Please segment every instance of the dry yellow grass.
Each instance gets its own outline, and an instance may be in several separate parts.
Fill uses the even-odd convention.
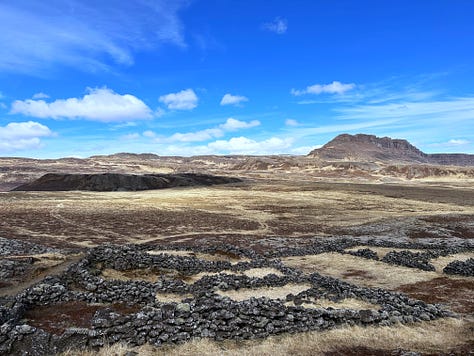
[[[261,297],[265,297],[273,299],[283,299],[289,294],[293,294],[295,295],[312,287],[308,284],[289,284],[281,287],[265,287],[252,289],[248,288],[244,288],[237,290],[217,291],[218,294],[228,297],[236,301],[241,301],[249,299],[253,297],[257,298]]]
[[[262,278],[268,275],[273,274],[274,274],[278,276],[283,276],[284,274],[278,270],[274,268],[262,267],[264,268],[254,268],[250,269],[240,272],[240,273],[245,275],[249,277],[260,278]]]
[[[156,348],[149,345],[133,348],[122,345],[114,345],[102,349],[97,352],[79,351],[70,351],[63,354],[63,356],[123,356],[129,351],[133,350],[143,356],[193,356],[197,355],[208,356],[231,356],[235,355],[252,356],[274,356],[297,355],[305,356],[316,355],[323,355],[327,352],[340,350],[341,347],[351,348],[368,347],[373,349],[386,350],[388,355],[390,350],[401,349],[429,353],[442,353],[459,346],[474,341],[474,336],[471,329],[474,325],[473,321],[448,318],[435,321],[419,323],[410,325],[397,325],[382,327],[373,326],[365,327],[357,326],[340,328],[322,332],[310,332],[292,335],[273,336],[263,340],[240,342],[227,341],[223,342],[217,342],[207,339],[196,339],[181,345]]]
[[[442,273],[444,268],[445,267],[451,262],[457,260],[464,261],[470,258],[474,258],[474,253],[459,253],[461,254],[456,254],[445,256],[439,257],[435,259],[430,260],[430,263],[434,265],[436,269],[437,272]]]
[[[352,188],[334,184],[321,188],[306,181],[304,177],[283,178],[277,181],[263,180],[252,182],[251,186],[222,186],[181,189],[155,190],[139,192],[20,192],[5,193],[0,204],[0,214],[3,218],[2,228],[8,230],[12,236],[27,235],[38,240],[50,240],[89,247],[113,240],[118,243],[142,243],[154,241],[201,236],[203,233],[217,235],[234,234],[252,236],[267,236],[271,234],[294,236],[313,234],[328,235],[327,229],[377,223],[386,219],[445,214],[474,214],[474,207],[457,203],[456,198],[440,204],[432,194],[423,201],[419,197],[419,192],[402,199],[388,196],[378,185],[373,185],[374,194],[369,194],[356,186]],[[33,212],[39,219],[24,224],[24,220],[17,218],[16,212],[31,217]],[[164,229],[159,225],[172,215],[183,216],[174,224],[165,224]],[[125,219],[110,224],[109,217],[112,212],[120,212]],[[143,219],[144,213],[163,215],[165,219]],[[214,223],[234,219],[233,225]],[[205,219],[193,219],[193,213],[200,213]],[[466,187],[452,187],[454,194],[458,188],[466,191]],[[399,191],[403,192],[405,184],[400,183]],[[291,223],[281,226],[282,219]],[[417,185],[421,193],[424,185]],[[210,216],[222,218],[214,221]]]
[[[310,303],[303,303],[301,306],[305,308],[328,308],[330,307],[336,309],[351,309],[358,310],[371,309],[376,310],[380,309],[380,305],[370,303],[357,299],[351,298],[347,298],[342,300],[338,302],[334,302],[327,299],[322,298],[318,299],[314,299],[310,300]],[[284,304],[290,306],[295,306],[294,302],[288,302]]]
[[[101,274],[104,279],[125,281],[138,280],[150,282],[156,282],[159,276],[160,275],[149,270],[145,269],[136,270],[120,271],[113,269],[104,269]]]
[[[360,284],[371,287],[378,287],[392,289],[399,287],[400,285],[413,283],[430,280],[439,276],[437,272],[428,272],[401,266],[388,265],[383,262],[365,259],[355,256],[336,253],[322,253],[324,254],[302,256],[288,257],[281,259],[285,264],[291,267],[296,267],[307,273],[317,272],[321,274],[342,279],[356,284]]]

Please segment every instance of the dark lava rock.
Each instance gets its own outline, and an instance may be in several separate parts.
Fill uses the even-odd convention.
[[[363,249],[359,249],[356,251],[350,251],[347,253],[355,256],[362,257],[368,259],[378,260],[379,259],[377,253],[370,249],[367,248]]]
[[[466,276],[474,276],[474,259],[472,258],[469,259],[465,261],[454,261],[448,264],[443,270],[444,273],[449,274],[454,274]]]
[[[416,253],[409,251],[401,251],[399,252],[395,251],[391,251],[383,257],[382,261],[387,263],[396,265],[400,265],[408,267],[421,269],[427,271],[435,271],[435,267],[429,263],[429,259],[433,256],[429,253]]]
[[[98,174],[57,174],[49,173],[30,183],[24,184],[12,190],[15,191],[70,191],[74,190],[97,191],[133,191],[159,189],[188,186],[207,186],[219,184],[237,183],[242,182],[239,178],[190,173],[174,174],[147,174],[143,175],[125,174],[110,173]]]

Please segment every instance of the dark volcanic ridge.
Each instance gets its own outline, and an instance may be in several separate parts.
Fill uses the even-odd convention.
[[[466,154],[426,154],[404,139],[393,139],[389,137],[378,137],[373,135],[361,134],[354,135],[346,134],[340,134],[322,147],[311,151],[308,156],[325,161],[336,161],[373,162],[391,162],[442,165],[465,166],[474,166],[474,155]]]
[[[61,174],[49,173],[30,183],[27,183],[13,189],[13,191],[72,191],[76,190],[89,191],[134,191],[182,187],[205,186],[243,182],[239,178],[190,173],[174,174],[146,174],[142,175],[113,173],[93,174]]]

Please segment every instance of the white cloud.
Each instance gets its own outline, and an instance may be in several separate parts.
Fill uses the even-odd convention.
[[[248,100],[248,98],[244,96],[234,95],[228,93],[224,95],[220,103],[221,106],[228,105],[238,105],[243,102],[247,102]]]
[[[156,135],[153,131],[149,130],[145,131],[144,131],[142,135],[145,137],[152,138],[156,137]]]
[[[232,118],[228,118],[224,124],[219,125],[219,129],[220,128],[225,131],[233,131],[241,129],[246,129],[258,126],[261,124],[259,120],[253,120],[249,122],[242,121]]]
[[[299,124],[296,120],[292,119],[286,119],[285,121],[285,125],[288,126],[298,126]]]
[[[184,47],[183,25],[177,13],[187,5],[186,0],[122,1],[114,2],[112,8],[108,1],[89,2],[80,0],[52,0],[45,2],[30,0],[0,2],[0,70],[40,74],[45,69],[53,68],[59,64],[87,71],[93,71],[109,69],[111,64],[132,65],[134,60],[133,55],[134,50],[148,50],[167,43]]]
[[[280,17],[276,17],[273,21],[262,24],[262,28],[268,31],[273,32],[280,35],[286,33],[288,28],[288,21],[285,19]]]
[[[241,136],[242,137],[234,137],[228,140],[218,140],[210,143],[206,146],[217,153],[242,154],[259,154],[257,155],[284,153],[292,144],[294,139],[288,138],[282,139],[277,137],[273,137],[262,141],[258,141]]]
[[[465,146],[471,144],[471,141],[464,139],[451,139],[446,142],[436,143],[435,143],[428,145],[431,147],[440,147],[449,148],[461,146]]]
[[[159,101],[165,104],[169,109],[174,110],[191,110],[197,107],[198,99],[197,95],[195,93],[192,89],[187,89],[181,91],[177,93],[171,93],[166,95],[160,96]]]
[[[348,91],[353,89],[357,86],[353,83],[349,83],[345,84],[338,81],[333,81],[332,83],[326,84],[317,84],[306,87],[306,89],[300,90],[295,89],[291,89],[291,94],[295,96],[299,96],[307,94],[314,94],[316,95],[325,93],[330,94],[343,94]]]
[[[311,146],[302,146],[293,148],[289,151],[293,154],[298,155],[305,155],[309,154],[312,150],[323,147],[321,146],[323,145],[315,145]]]
[[[461,139],[452,139],[448,141],[449,144],[456,145],[466,145],[470,143],[470,141],[469,140]]]
[[[44,93],[40,92],[35,94],[32,97],[32,99],[46,99],[50,97],[50,96]]]
[[[13,152],[21,150],[39,148],[42,146],[41,139],[43,137],[50,137],[55,134],[46,126],[36,122],[29,121],[27,122],[12,122],[3,127],[0,127],[0,152]]]
[[[409,122],[418,123],[431,121],[439,123],[444,121],[452,123],[456,121],[472,120],[474,116],[474,97],[462,97],[460,98],[452,98],[444,100],[430,100],[413,102],[411,101],[402,101],[380,104],[382,105],[365,105],[363,104],[337,109],[340,119],[395,119]]]
[[[225,123],[219,125],[215,127],[197,131],[193,132],[181,133],[175,133],[169,137],[161,138],[160,137],[156,138],[156,142],[194,142],[205,141],[217,138],[223,137],[226,132],[230,132],[255,127],[261,125],[260,121],[256,120],[249,121],[249,122],[237,120],[238,119],[228,118]]]
[[[33,117],[59,119],[57,118],[75,119],[80,118],[93,121],[106,122],[118,122],[142,119],[148,119],[153,117],[151,109],[142,101],[136,97],[130,94],[120,95],[109,89],[105,88],[88,89],[89,93],[80,98],[59,99],[49,103],[43,100],[34,100],[30,99],[22,101],[20,100],[14,101],[12,105],[11,113],[18,113]]]
[[[158,138],[158,141],[168,141],[191,142],[196,142],[209,140],[215,138],[221,137],[225,134],[221,129],[215,128],[206,129],[194,132],[182,133],[176,133],[169,137],[163,140]]]

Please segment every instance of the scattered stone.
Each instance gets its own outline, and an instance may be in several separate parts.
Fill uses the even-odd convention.
[[[434,255],[427,253],[423,253],[407,251],[391,251],[385,255],[382,259],[382,261],[390,264],[399,265],[412,268],[416,268],[421,269],[427,271],[435,271],[435,267],[429,263],[430,258],[434,258]]]
[[[470,258],[465,261],[453,261],[448,264],[443,270],[444,273],[449,274],[459,275],[466,276],[470,276],[470,277],[474,276],[474,258]]]

